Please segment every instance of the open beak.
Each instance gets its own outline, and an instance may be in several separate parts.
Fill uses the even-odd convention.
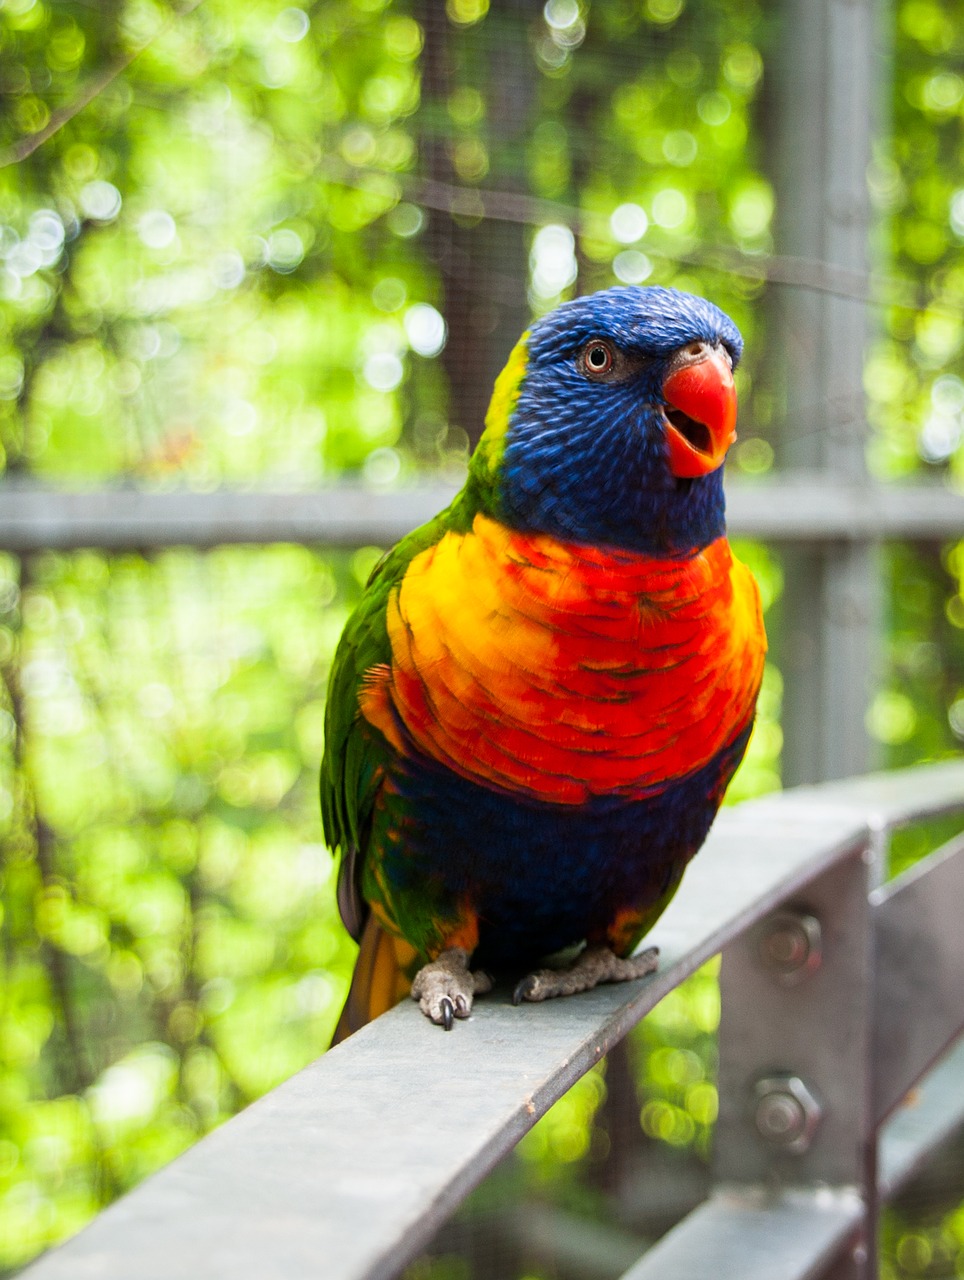
[[[670,469],[678,478],[694,478],[708,474],[721,466],[729,448],[736,439],[737,396],[730,363],[720,349],[710,349],[704,358],[686,364],[670,373],[663,383],[662,391],[666,402],[664,430],[668,448]]]

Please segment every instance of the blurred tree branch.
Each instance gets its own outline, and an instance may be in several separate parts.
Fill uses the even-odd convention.
[[[459,184],[352,165],[334,156],[324,156],[319,169],[328,182],[358,190],[373,190],[373,181],[384,180],[409,201],[429,209],[468,218],[485,219],[538,226],[550,221],[559,222],[582,234],[609,234],[607,218],[570,204],[525,193]],[[743,253],[731,247],[710,245],[696,253],[667,254],[647,244],[646,251],[650,257],[669,259],[683,265],[715,269],[744,278],[800,287],[852,300],[921,309],[928,304],[912,281],[889,275],[859,271],[822,260],[789,255]]]
[[[150,45],[178,19],[188,15],[200,6],[203,0],[187,0],[187,2],[174,8],[167,20],[161,23],[148,40],[115,57],[96,75],[91,78],[72,102],[52,113],[45,127],[27,135],[0,152],[0,169],[18,163],[31,155],[113,83]]]

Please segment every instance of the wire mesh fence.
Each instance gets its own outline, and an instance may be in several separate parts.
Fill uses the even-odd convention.
[[[960,329],[961,199],[954,175],[961,90],[959,16],[952,6],[881,7],[858,41],[839,36],[842,5],[600,0],[304,3],[97,6],[9,0],[0,12],[5,112],[0,200],[0,432],[8,484],[39,486],[51,530],[65,510],[56,490],[107,490],[106,514],[156,498],[218,499],[219,486],[300,494],[346,477],[354,485],[357,546],[322,550],[310,515],[295,546],[217,548],[234,508],[176,526],[176,542],[216,548],[202,553],[97,536],[44,554],[9,539],[0,572],[0,657],[6,686],[2,776],[8,1100],[0,1105],[0,1265],[15,1267],[322,1048],[351,957],[334,921],[313,792],[327,661],[346,611],[395,525],[365,519],[419,479],[452,488],[480,431],[492,381],[519,332],[562,297],[617,283],[669,284],[708,295],[736,318],[748,341],[731,478],[753,486],[792,464],[823,465],[832,455],[856,489],[880,483],[959,478],[964,407]],[[774,655],[753,750],[734,794],[749,795],[868,756],[897,765],[953,753],[964,736],[964,562],[951,516],[925,536],[915,524],[877,560],[864,551],[889,531],[874,526],[838,578],[850,508],[834,510],[819,478],[799,500],[821,560],[764,547],[746,548],[767,596]],[[702,976],[536,1136],[504,1177],[510,1213],[482,1196],[456,1231],[478,1242],[499,1228],[508,1253],[430,1266],[430,1274],[580,1274],[592,1214],[648,1240],[700,1184],[713,1105],[712,976]],[[949,1269],[954,1216],[935,1200],[918,1225],[897,1217],[887,1229],[892,1275]],[[832,141],[853,145],[868,146],[844,194],[831,181]],[[813,230],[848,225],[857,256]],[[515,1200],[524,1182],[537,1204],[521,1228]],[[824,302],[858,318],[833,331]],[[639,1151],[659,1177],[639,1191]],[[849,353],[849,382],[834,374],[834,351]]]

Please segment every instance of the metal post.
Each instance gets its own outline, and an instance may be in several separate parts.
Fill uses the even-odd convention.
[[[720,1112],[715,1135],[716,1177],[744,1196],[833,1198],[861,1189],[865,1203],[864,1224],[833,1263],[832,1280],[861,1280],[874,1275],[875,1177],[872,1072],[872,928],[868,898],[872,857],[869,844],[813,881],[786,906],[725,948],[721,973]]]
[[[775,91],[778,95],[773,167],[776,185],[778,249],[783,253],[825,262],[860,273],[867,271],[870,212],[866,178],[876,111],[874,0],[787,0],[783,7]],[[876,665],[875,638],[879,610],[877,552],[871,543],[847,541],[787,553],[781,653],[785,682],[784,723],[784,781],[789,785],[864,772],[872,761],[865,720]],[[868,313],[864,300],[782,286],[774,296],[775,333],[785,393],[785,409],[775,442],[779,467],[823,472],[835,482],[867,483],[864,449],[866,430],[862,381]]]

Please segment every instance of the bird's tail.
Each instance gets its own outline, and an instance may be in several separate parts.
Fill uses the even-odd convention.
[[[380,926],[374,914],[370,914],[362,931],[359,951],[347,999],[332,1039],[333,1047],[407,996],[412,986],[408,974],[417,953],[403,940],[388,933]]]

